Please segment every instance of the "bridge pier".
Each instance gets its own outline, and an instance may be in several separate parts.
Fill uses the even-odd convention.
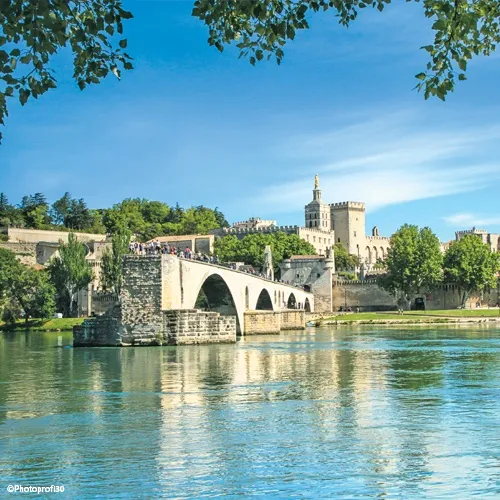
[[[299,330],[305,328],[305,311],[301,310],[293,310],[285,311],[246,311],[244,314],[244,335],[267,334],[278,334],[283,330]]]

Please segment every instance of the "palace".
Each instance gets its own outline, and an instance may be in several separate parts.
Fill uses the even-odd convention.
[[[288,234],[295,234],[313,245],[318,255],[323,256],[327,255],[335,243],[341,243],[351,254],[359,256],[369,270],[378,260],[386,257],[390,242],[390,238],[381,236],[377,227],[373,227],[371,236],[366,236],[365,225],[365,203],[349,201],[329,204],[322,200],[322,194],[319,185],[319,179],[316,174],[314,185],[312,201],[305,206],[305,226],[277,226],[274,221],[266,221],[256,218],[247,221],[235,223],[232,227],[216,232],[221,235],[233,234],[240,238],[253,233],[267,233],[282,231]]]
[[[365,203],[349,201],[337,203],[326,203],[322,199],[318,176],[316,174],[313,192],[313,200],[305,206],[305,228],[319,230],[335,243],[341,243],[350,254],[356,255],[368,266],[375,264],[380,259],[384,259],[390,244],[390,238],[380,236],[376,225],[372,230],[372,235],[367,237],[365,227]],[[313,244],[320,255],[326,255],[326,250],[322,244],[318,245],[314,236],[312,240],[306,236],[306,240]]]

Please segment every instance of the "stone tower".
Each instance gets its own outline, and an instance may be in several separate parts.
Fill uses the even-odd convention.
[[[321,190],[319,187],[319,179],[316,173],[313,194],[313,200],[305,206],[305,228],[313,228],[329,232],[331,228],[330,206],[321,199]]]
[[[332,224],[332,228],[335,232],[335,243],[342,243],[349,253],[355,255],[363,255],[365,243],[365,204],[360,202],[344,202],[340,203],[334,203],[329,205]]]
[[[274,271],[272,259],[272,253],[271,248],[268,244],[267,246],[266,244],[264,252],[264,257],[263,272],[266,278],[272,280],[274,280]]]

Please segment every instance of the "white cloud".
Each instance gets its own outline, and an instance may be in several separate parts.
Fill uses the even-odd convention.
[[[469,213],[460,213],[449,216],[443,217],[443,220],[449,224],[456,227],[465,228],[475,227],[479,229],[490,226],[500,225],[500,216],[491,217],[485,216]]]
[[[308,203],[311,199],[312,179],[315,173],[319,174],[321,187],[328,202],[350,201],[365,201],[369,212],[384,206],[417,200],[473,191],[487,187],[500,178],[500,165],[493,163],[495,146],[500,138],[500,126],[471,127],[459,122],[429,124],[425,116],[404,111],[395,113],[375,113],[373,117],[357,117],[355,122],[311,135],[296,135],[281,145],[282,156],[303,164],[294,168],[294,172],[299,171],[303,174],[295,180],[267,187],[258,195],[258,203],[268,211],[285,213],[296,209],[298,202]]]

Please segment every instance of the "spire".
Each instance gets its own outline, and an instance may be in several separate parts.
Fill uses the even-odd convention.
[[[315,175],[314,184],[313,197],[313,201],[317,201],[321,200],[321,191],[319,187],[319,178],[318,174]]]

